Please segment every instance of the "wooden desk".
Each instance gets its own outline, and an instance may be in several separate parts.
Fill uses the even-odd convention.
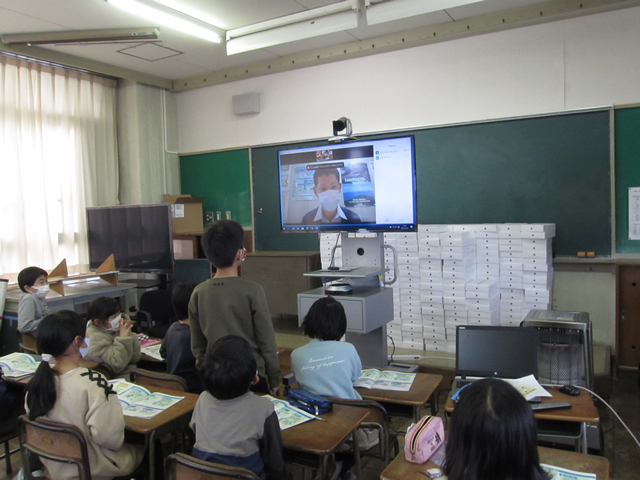
[[[586,423],[599,423],[599,414],[591,398],[590,394],[580,387],[580,395],[574,397],[559,392],[557,387],[546,387],[547,391],[552,394],[552,397],[544,397],[541,403],[562,402],[566,402],[571,404],[573,408],[540,411],[534,414],[535,418],[542,420],[549,420],[571,422],[581,422],[581,434],[580,451],[585,454],[587,450]],[[449,397],[445,406],[445,411],[449,413],[453,412],[456,403]]]
[[[572,470],[596,474],[596,480],[609,480],[609,461],[604,457],[580,454],[573,452],[543,447],[538,447],[540,462],[551,465]],[[385,469],[380,476],[380,480],[426,480],[426,469],[437,467],[431,460],[424,464],[414,464],[406,461],[402,451]],[[447,479],[443,475],[442,479]]]
[[[410,390],[405,392],[397,391],[360,388],[355,388],[363,399],[374,400],[383,404],[388,404],[408,406],[412,407],[413,413],[413,417],[416,422],[420,419],[420,408],[426,404],[442,381],[442,375],[422,373],[417,373]],[[432,401],[432,414],[435,414],[435,406]]]
[[[188,426],[199,395],[154,387],[145,386],[149,391],[184,397],[182,400],[150,419],[143,419],[135,417],[125,416],[125,427],[126,431],[135,433],[144,436],[145,442],[149,452],[149,480],[155,480],[155,446],[156,440],[166,434],[170,433],[173,437],[182,430]]]
[[[29,375],[20,379],[12,379],[6,378],[6,382],[11,384],[18,385],[26,388],[33,377],[33,375]],[[80,361],[80,367],[82,367],[90,369],[94,369],[100,365],[99,362],[82,359]],[[40,355],[31,355],[35,358],[40,358]]]
[[[437,374],[417,373],[414,381],[409,391],[405,392],[360,388],[355,388],[363,399],[374,400],[384,404],[398,405],[411,407],[414,420],[418,421],[420,417],[420,408],[425,405],[443,380],[443,376]],[[277,352],[282,375],[283,377],[291,372],[291,357],[292,349],[288,348],[278,347]],[[435,406],[432,401],[432,414],[435,414]]]
[[[342,405],[334,405],[332,412],[320,416],[326,421],[313,420],[282,431],[285,460],[307,466],[315,466],[320,464],[321,478],[326,479],[328,475],[328,461],[330,457],[351,435],[354,443],[354,450],[358,452],[358,445],[356,429],[367,416],[367,409]],[[356,463],[356,477],[361,478],[360,455],[355,455]]]

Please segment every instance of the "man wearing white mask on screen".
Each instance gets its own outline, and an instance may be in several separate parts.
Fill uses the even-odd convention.
[[[313,190],[320,203],[319,207],[306,213],[303,218],[301,223],[304,225],[330,223],[362,223],[359,215],[352,211],[339,205],[342,192],[342,185],[340,181],[340,174],[337,168],[321,168],[314,171],[314,186]]]

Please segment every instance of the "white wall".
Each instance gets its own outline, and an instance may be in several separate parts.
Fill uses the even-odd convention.
[[[494,33],[261,77],[180,93],[178,99],[180,151],[186,153],[327,137],[331,135],[331,120],[345,115],[352,120],[355,134],[361,133],[543,113],[640,101],[640,28],[640,7]],[[231,96],[248,92],[258,92],[261,96],[261,114],[237,116],[232,115]]]
[[[640,103],[640,7],[494,33],[251,79],[178,94],[178,112],[180,151],[186,153],[328,137],[331,133],[331,120],[345,115],[353,121],[354,134],[554,112],[609,105]],[[594,342],[615,347],[615,274],[604,272],[557,271],[554,289],[554,308],[561,310],[589,311],[594,326]],[[261,96],[261,113],[247,116],[232,115],[231,96],[248,92],[258,92]]]

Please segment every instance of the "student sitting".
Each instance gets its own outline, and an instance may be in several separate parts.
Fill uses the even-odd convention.
[[[446,447],[446,459],[443,469],[449,480],[545,480],[549,477],[540,466],[537,448],[536,424],[532,410],[524,398],[514,387],[503,381],[495,379],[482,379],[471,384],[461,391],[451,419]]]
[[[87,334],[89,341],[89,348],[86,358],[107,365],[113,372],[114,377],[123,377],[128,379],[130,373],[136,368],[136,364],[140,359],[141,355],[139,338],[131,331],[132,325],[129,316],[120,312],[120,304],[116,299],[107,297],[98,297],[89,304],[87,316],[90,321],[87,328]]]
[[[19,298],[18,311],[18,331],[22,333],[31,333],[35,335],[39,322],[50,312],[45,298],[50,289],[48,282],[48,273],[44,270],[38,267],[27,267],[18,273],[18,282],[20,289],[25,293]]]
[[[201,394],[196,404],[190,425],[197,435],[192,455],[203,460],[231,466],[242,467],[252,471],[262,479],[285,479],[285,474],[280,427],[273,405],[268,399],[260,397],[249,391],[250,386],[258,382],[257,365],[252,348],[247,340],[239,336],[231,335],[218,339],[206,353],[200,371],[201,378],[206,391]]]
[[[345,399],[362,399],[352,384],[360,377],[362,366],[360,358],[353,344],[340,341],[346,332],[347,320],[343,305],[330,296],[319,299],[312,305],[303,321],[304,334],[312,339],[308,344],[294,350],[291,354],[291,368],[296,380],[301,388],[320,395]],[[366,428],[357,430],[359,450],[366,450],[379,443],[378,430]],[[348,470],[354,463],[352,455],[338,455],[337,467],[341,469],[340,475],[344,479],[354,476]],[[349,443],[345,443],[341,451],[349,450]]]
[[[95,480],[104,480],[131,474],[143,459],[143,447],[124,444],[125,424],[121,406],[116,395],[100,373],[80,367],[80,348],[86,347],[85,338],[86,322],[74,311],[60,311],[45,317],[40,324],[37,340],[38,349],[42,354],[42,361],[29,385],[26,403],[29,418],[33,420],[43,416],[51,420],[74,425],[81,430],[87,442],[91,476]],[[42,459],[52,480],[78,479],[78,471],[75,465]]]
[[[168,373],[180,376],[187,382],[188,391],[192,393],[201,393],[203,389],[196,367],[196,362],[191,350],[191,343],[190,320],[188,314],[188,307],[191,295],[197,283],[190,282],[176,285],[172,292],[172,304],[179,321],[171,324],[163,340],[160,350],[161,356],[166,359]]]

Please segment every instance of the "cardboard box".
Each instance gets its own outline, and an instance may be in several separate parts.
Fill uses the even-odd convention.
[[[174,234],[189,233],[203,233],[203,214],[202,203],[205,197],[192,197],[189,195],[177,195],[163,194],[163,202],[171,204],[172,224]]]

